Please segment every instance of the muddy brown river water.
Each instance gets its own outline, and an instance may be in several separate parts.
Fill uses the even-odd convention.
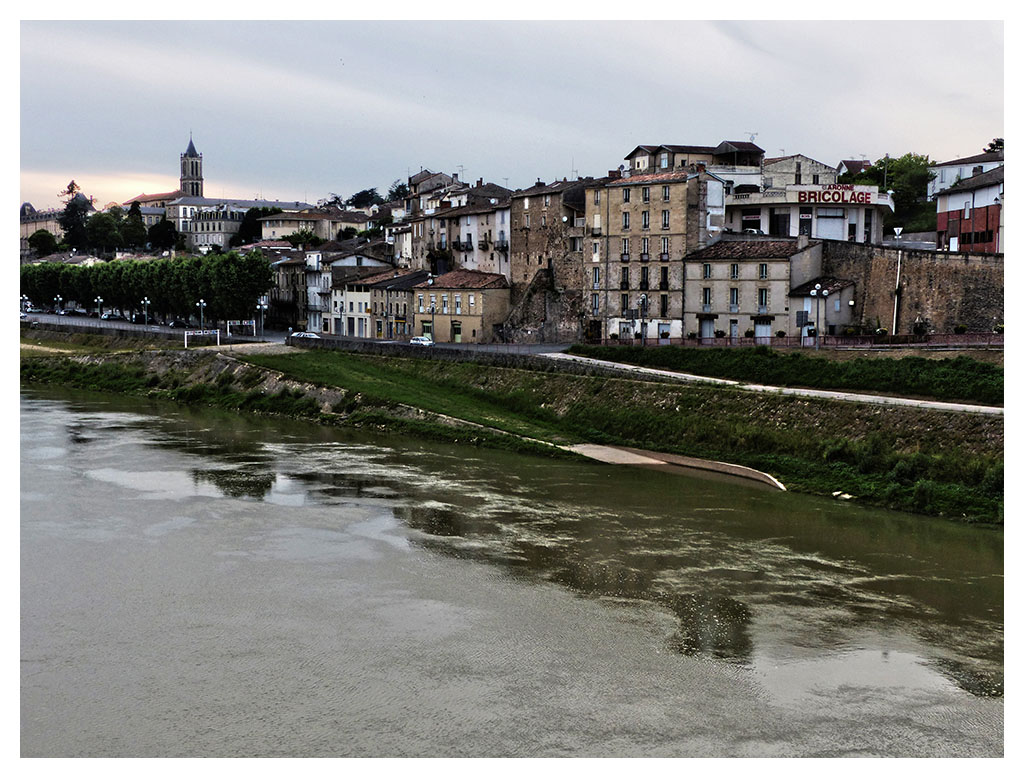
[[[1003,754],[1003,532],[769,490],[734,480],[526,456],[68,391],[23,389],[21,399],[21,751],[24,756],[996,756]]]

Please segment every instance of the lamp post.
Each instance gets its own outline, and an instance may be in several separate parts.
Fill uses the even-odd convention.
[[[829,293],[828,289],[823,289],[821,293],[824,303],[824,309],[823,326],[827,334],[827,311],[828,297]]]
[[[147,296],[141,300],[141,303],[144,307],[144,322],[148,327],[148,307],[151,302]]]
[[[55,307],[55,312],[59,312],[61,309],[61,303],[63,300],[62,296],[58,295],[54,297]]]
[[[196,304],[200,311],[201,323],[200,328],[201,330],[205,329],[204,324],[204,311],[207,304],[204,299],[201,298]]]
[[[819,350],[820,336],[819,322],[820,318],[820,302],[821,284],[817,283],[814,288],[810,291],[810,295],[815,299],[815,308],[816,312],[815,319],[815,349]]]
[[[97,296],[94,300],[98,307],[97,316],[102,318],[102,309],[103,297]]]
[[[435,315],[436,307],[433,302],[430,306],[431,320],[431,340],[436,343],[436,336],[434,327],[435,325]]]
[[[27,305],[29,302],[29,298],[23,294],[20,299],[22,312],[26,312]]]
[[[646,346],[646,318],[648,303],[648,299],[646,294],[642,294],[640,297],[640,313],[641,335],[641,340],[642,346]]]
[[[260,314],[260,337],[263,337],[264,331],[264,312],[267,310],[268,306],[266,295],[259,298],[258,299],[256,307]]]

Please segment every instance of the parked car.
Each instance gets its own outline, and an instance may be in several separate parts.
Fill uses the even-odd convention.
[[[105,320],[116,321],[126,321],[126,318],[122,315],[118,313],[112,312],[107,312],[101,315],[101,319]]]
[[[292,333],[292,337],[297,338],[305,338],[320,339],[320,336],[315,333],[302,331],[304,332],[296,332]]]
[[[410,339],[409,344],[413,346],[432,346],[433,344],[432,338],[425,336],[417,336]]]
[[[29,319],[29,315],[25,312],[21,312],[20,314],[20,318],[21,320],[25,320]]]
[[[44,308],[37,306],[30,306],[27,310],[28,313],[43,313],[45,312]]]
[[[188,323],[177,319],[173,319],[167,323],[167,326],[173,328],[187,328],[189,327]]]

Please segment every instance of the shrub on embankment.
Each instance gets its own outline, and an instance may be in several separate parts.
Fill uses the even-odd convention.
[[[574,345],[569,353],[603,360],[762,384],[845,391],[869,392],[993,405],[1003,405],[1003,367],[961,356],[948,359],[931,359],[914,356],[886,358],[858,358],[842,361],[796,353],[787,353],[761,346],[750,348],[700,348],[669,346],[651,347]]]
[[[365,396],[398,401],[543,439],[625,445],[741,464],[774,474],[789,487],[824,495],[843,490],[865,501],[902,510],[984,521],[1001,521],[1003,418],[749,393],[730,389],[497,368],[473,363],[362,356],[323,351],[247,357],[247,361],[282,372],[299,380],[349,388]]]

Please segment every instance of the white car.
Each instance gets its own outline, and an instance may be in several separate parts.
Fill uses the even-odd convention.
[[[430,337],[422,336],[417,336],[410,339],[409,345],[416,346],[432,346],[433,342]]]
[[[320,339],[320,336],[315,333],[302,331],[304,332],[296,332],[292,333],[292,338],[305,338]]]

